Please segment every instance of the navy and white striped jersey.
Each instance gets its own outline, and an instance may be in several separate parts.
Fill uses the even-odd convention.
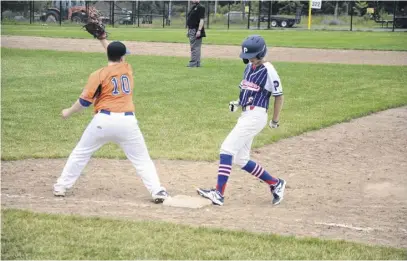
[[[253,67],[251,63],[247,64],[244,72],[243,79],[238,87],[241,89],[239,99],[240,100],[239,104],[244,107],[250,105],[261,107],[268,109],[271,95],[275,96],[279,96],[283,94],[282,90],[282,86],[279,75],[272,64],[267,62],[257,67]]]

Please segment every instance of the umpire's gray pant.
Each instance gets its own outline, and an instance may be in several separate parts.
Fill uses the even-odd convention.
[[[201,52],[202,40],[202,36],[200,39],[196,39],[196,35],[197,29],[189,29],[188,32],[188,37],[190,42],[191,52],[191,59],[188,66],[192,67],[196,67],[200,66]]]

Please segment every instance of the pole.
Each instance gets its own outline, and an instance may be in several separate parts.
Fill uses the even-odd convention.
[[[112,25],[112,3],[110,0],[109,5],[109,15],[110,25]]]
[[[228,29],[229,31],[230,23],[230,14],[231,4],[229,0],[228,3]]]
[[[251,7],[251,1],[249,1],[249,7],[248,18],[248,22],[247,29],[250,29],[250,21]]]
[[[259,4],[258,15],[258,27],[257,25],[259,31],[260,29],[260,22],[261,10],[262,0],[259,0]]]
[[[393,12],[393,23],[392,32],[396,31],[395,30],[395,21],[396,11],[397,3],[398,2],[394,1]]]
[[[85,1],[85,5],[86,13],[87,17],[89,17],[89,1]]]
[[[207,13],[207,29],[209,29],[210,15],[210,1],[207,1],[207,10],[208,8]]]
[[[349,12],[351,12],[350,27],[350,31],[353,31],[353,2],[351,1],[350,3],[351,7],[351,11]]]
[[[170,0],[168,6],[168,17],[169,23],[171,21],[171,17],[172,5],[172,0]]]
[[[111,16],[111,9],[110,11],[111,7],[110,1],[107,1],[108,5],[108,10],[109,8],[108,13],[108,21],[110,25],[111,23],[111,19],[110,14]]]
[[[136,2],[133,1],[132,4],[132,11],[131,20],[131,24],[134,25],[135,23],[135,16],[136,6]]]
[[[164,29],[165,23],[165,13],[166,15],[165,9],[166,3],[164,0],[163,5],[163,11],[162,15],[163,14],[162,26]]]
[[[268,29],[270,29],[271,15],[272,1],[269,1],[268,12]]]
[[[188,28],[188,24],[187,26],[188,20],[188,13],[190,10],[190,0],[187,1],[186,13],[185,11],[186,17],[185,28]]]
[[[35,8],[35,2],[33,1],[31,1],[32,7],[31,11],[32,10],[31,16],[32,18],[31,17],[33,24],[35,21],[35,16],[34,18]]]
[[[59,1],[60,5],[60,10],[59,21],[60,27],[62,24],[62,13],[63,15],[62,8],[62,1]]]
[[[308,19],[308,30],[310,30],[311,26],[311,12],[312,0],[309,0],[309,4]]]
[[[114,10],[115,8],[114,1],[111,1],[112,9],[111,7],[112,15],[111,13],[112,21],[112,27],[114,27],[114,21],[115,23],[114,18]]]
[[[139,28],[140,26],[140,20],[139,22],[140,18],[140,0],[138,0],[137,3],[137,22]]]
[[[33,18],[32,20],[33,11],[34,7],[33,9],[33,1],[31,1],[29,2],[30,10],[30,24],[32,24],[33,20],[32,22]]]

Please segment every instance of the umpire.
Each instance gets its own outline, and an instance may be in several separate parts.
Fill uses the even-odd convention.
[[[205,7],[201,5],[199,0],[192,0],[192,7],[188,14],[187,19],[187,25],[188,29],[187,36],[189,38],[191,50],[191,59],[187,67],[201,67],[200,61],[201,55],[202,37],[206,37],[204,26],[205,11]]]

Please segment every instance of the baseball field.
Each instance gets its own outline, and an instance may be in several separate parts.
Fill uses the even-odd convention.
[[[106,57],[100,44],[74,26],[66,28],[2,25],[1,72],[2,130],[1,134],[2,184],[2,259],[245,259],[389,259],[407,259],[407,127],[407,35],[402,33],[372,33],[281,31],[208,31],[208,39],[204,39],[203,68],[187,69],[189,49],[183,30],[112,29],[109,39],[123,40],[133,53],[127,59],[135,70],[135,95],[136,115],[163,184],[172,195],[196,196],[195,186],[212,187],[216,182],[219,147],[240,115],[228,111],[228,102],[236,98],[244,64],[238,58],[240,40],[252,33],[260,33],[272,47],[268,55],[281,76],[285,98],[280,127],[276,129],[265,128],[255,140],[252,156],[274,175],[284,178],[287,182],[286,197],[280,206],[272,206],[268,187],[234,166],[223,207],[210,206],[197,209],[179,208],[153,204],[139,177],[118,146],[109,144],[97,152],[68,196],[62,199],[52,197],[52,186],[92,116],[90,109],[63,122],[60,116],[61,109],[71,105],[79,95],[90,73],[106,64]]]

